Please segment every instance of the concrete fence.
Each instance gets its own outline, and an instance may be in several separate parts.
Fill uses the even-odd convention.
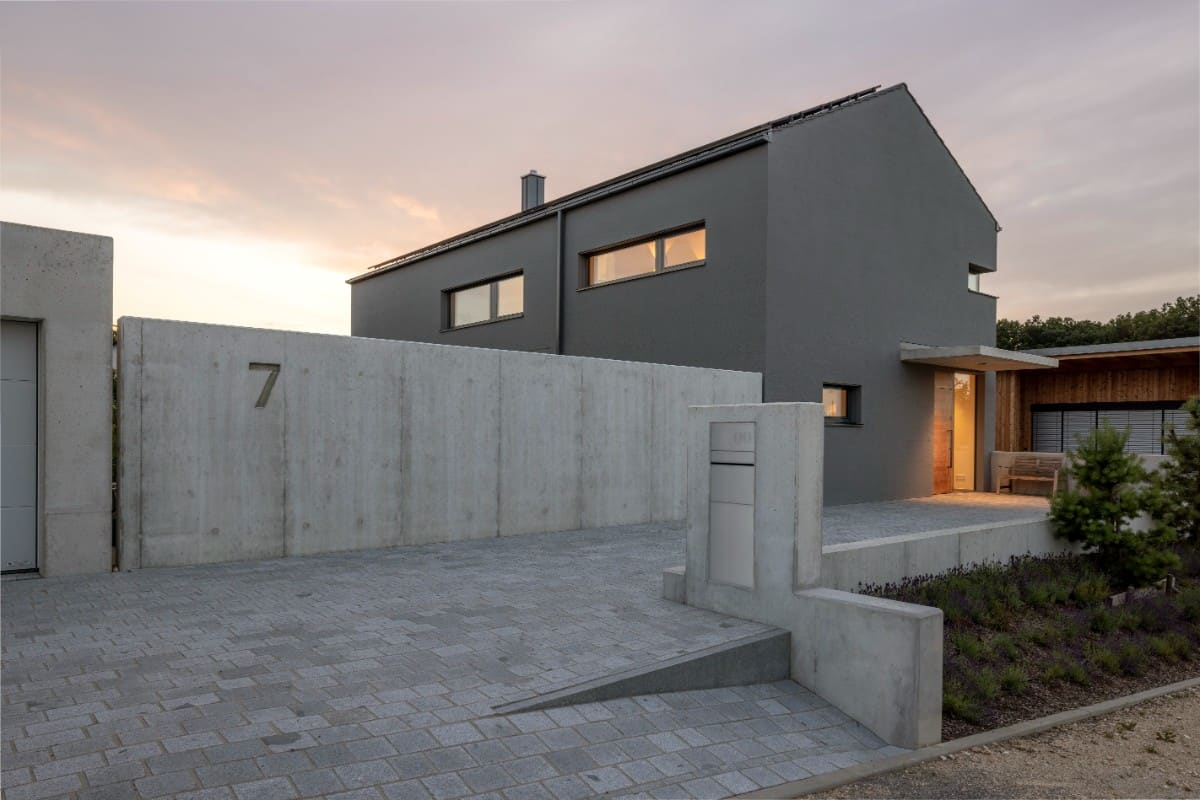
[[[685,518],[686,425],[688,405],[760,402],[761,376],[749,373],[131,318],[120,320],[119,370],[120,430],[119,558],[122,569],[298,555]]]

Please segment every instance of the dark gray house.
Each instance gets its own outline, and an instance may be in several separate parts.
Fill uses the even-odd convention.
[[[1053,361],[997,351],[994,346],[996,299],[979,291],[979,276],[995,270],[997,222],[904,84],[860,92],[730,136],[545,203],[542,177],[533,172],[522,179],[522,212],[375,266],[352,280],[352,335],[755,371],[763,373],[765,401],[823,401],[827,407],[825,502],[835,504],[920,496],[960,489],[982,489],[994,435],[994,370],[1053,365]]]

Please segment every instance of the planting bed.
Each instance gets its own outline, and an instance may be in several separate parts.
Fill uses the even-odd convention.
[[[941,608],[945,616],[943,739],[950,739],[1089,704],[1200,675],[1200,552],[1180,549],[1183,566],[1178,573],[1178,594],[1141,596],[1113,609],[1106,601],[1115,591],[1088,556],[1019,557],[1004,565],[990,565],[865,589],[863,593]]]

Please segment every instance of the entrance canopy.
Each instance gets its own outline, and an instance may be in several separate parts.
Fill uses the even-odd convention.
[[[923,364],[957,370],[984,371],[1005,371],[1050,368],[1058,367],[1058,361],[1053,358],[981,345],[941,346],[925,346],[906,343],[901,343],[901,361],[908,363]]]

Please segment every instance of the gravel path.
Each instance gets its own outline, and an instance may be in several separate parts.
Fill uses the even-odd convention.
[[[1179,798],[1200,796],[1200,689],[1192,689],[1134,706],[1107,716],[1095,718],[1033,736],[974,749],[814,795],[823,798]]]

